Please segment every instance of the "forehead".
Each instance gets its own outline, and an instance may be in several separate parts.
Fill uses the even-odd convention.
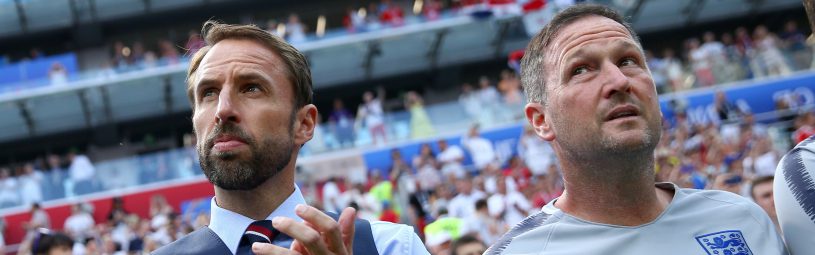
[[[252,40],[232,39],[226,39],[215,44],[207,53],[201,61],[198,71],[196,83],[204,78],[211,79],[215,79],[222,78],[228,71],[249,72],[255,72],[259,71],[271,75],[283,71],[283,63],[277,54],[261,44]]]
[[[562,58],[572,51],[578,50],[585,44],[596,42],[602,42],[625,41],[638,45],[629,32],[623,25],[611,19],[602,16],[594,15],[582,17],[561,28],[553,37],[546,52],[548,53],[551,64],[560,62]]]

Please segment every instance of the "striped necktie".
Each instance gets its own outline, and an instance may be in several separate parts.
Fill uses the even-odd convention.
[[[240,241],[237,251],[236,255],[254,255],[251,248],[253,243],[257,242],[268,243],[272,243],[272,241],[279,232],[273,228],[271,220],[263,220],[261,221],[256,221],[249,225],[243,235]]]

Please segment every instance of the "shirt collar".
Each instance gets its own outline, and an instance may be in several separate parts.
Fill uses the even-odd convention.
[[[233,254],[237,253],[237,248],[245,230],[254,220],[245,216],[220,207],[216,203],[215,197],[213,197],[210,204],[211,212],[211,216],[209,228],[219,236],[224,243]],[[295,191],[275,209],[266,219],[270,220],[276,217],[286,217],[291,218],[297,221],[303,221],[300,217],[296,215],[295,210],[296,205],[301,204],[307,204],[298,186],[295,184]]]

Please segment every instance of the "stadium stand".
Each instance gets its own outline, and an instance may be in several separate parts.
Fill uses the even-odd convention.
[[[297,182],[310,204],[323,208],[356,206],[364,219],[396,221],[414,226],[433,254],[443,254],[455,238],[473,233],[488,246],[521,217],[531,213],[563,192],[557,162],[548,145],[528,133],[521,109],[524,101],[517,75],[519,53],[531,37],[560,7],[582,1],[396,1],[367,1],[370,5],[341,1],[318,1],[314,5],[285,2],[286,12],[251,12],[252,8],[271,9],[271,4],[252,1],[123,1],[119,7],[105,1],[0,0],[0,25],[0,45],[7,41],[14,47],[0,49],[0,143],[0,183],[1,247],[8,253],[24,250],[38,226],[62,231],[75,240],[74,254],[138,254],[154,250],[207,223],[212,187],[202,175],[192,137],[184,78],[189,55],[203,45],[195,30],[206,19],[240,7],[244,15],[223,18],[258,25],[285,38],[308,56],[314,77],[315,98],[323,120],[314,137],[302,151]],[[723,1],[596,1],[619,9],[628,15],[643,39],[660,97],[666,131],[657,151],[657,181],[671,181],[683,187],[729,190],[750,198],[750,179],[773,174],[781,154],[815,132],[815,60],[800,2],[791,0],[732,5]],[[48,33],[63,34],[76,26],[75,46],[66,47],[47,42]],[[111,38],[79,39],[106,36],[105,27],[120,29],[138,21],[147,23],[137,28],[152,36],[133,36],[140,31],[112,33]],[[169,20],[180,14],[185,25],[157,29],[144,19],[159,17]],[[457,233],[424,232],[432,222],[456,225]],[[30,45],[31,40],[43,43],[48,54]],[[183,14],[198,9],[202,14]]]

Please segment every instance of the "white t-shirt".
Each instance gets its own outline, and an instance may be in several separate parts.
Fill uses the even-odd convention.
[[[488,140],[484,138],[480,137],[470,137],[462,141],[463,145],[467,148],[471,156],[474,165],[481,171],[486,165],[495,162],[496,156],[492,143]]]
[[[79,235],[80,238],[85,236],[94,226],[95,222],[91,215],[84,213],[80,213],[78,214],[72,215],[67,218],[64,224],[64,229],[73,235]]]
[[[535,135],[526,135],[521,137],[519,145],[519,150],[524,161],[534,176],[546,175],[550,165],[555,163],[554,152],[550,144]]]
[[[464,153],[460,146],[453,145],[449,145],[445,150],[438,154],[437,159],[440,162],[446,164],[456,162],[464,158]]]
[[[457,195],[449,202],[448,207],[448,216],[462,219],[474,214],[475,212],[475,202],[486,197],[484,193],[480,191],[473,189],[473,191],[468,195],[461,193]]]
[[[340,198],[341,192],[338,186],[333,182],[329,182],[331,181],[325,183],[322,190],[323,206],[325,211],[330,212],[338,212],[346,206],[339,204],[342,202]]]
[[[527,218],[511,230],[484,254],[658,254],[662,255],[713,254],[725,255],[725,249],[734,254],[787,254],[783,243],[770,219],[760,207],[745,198],[726,191],[682,189],[671,183],[658,183],[657,187],[667,190],[676,190],[672,201],[662,214],[652,222],[632,227],[596,223],[583,220],[565,213],[554,206],[554,200],[545,206],[542,211]]]
[[[379,99],[374,99],[367,103],[363,104],[363,108],[365,116],[365,123],[368,128],[372,128],[384,124],[384,114],[383,110],[382,105]]]
[[[517,206],[527,212],[531,212],[532,206],[530,202],[520,192],[514,191],[516,192],[509,192],[505,195],[498,193],[492,195],[487,201],[490,215],[495,216],[500,216],[503,212],[503,219],[508,225],[513,226],[522,221],[528,214],[518,210]]]

